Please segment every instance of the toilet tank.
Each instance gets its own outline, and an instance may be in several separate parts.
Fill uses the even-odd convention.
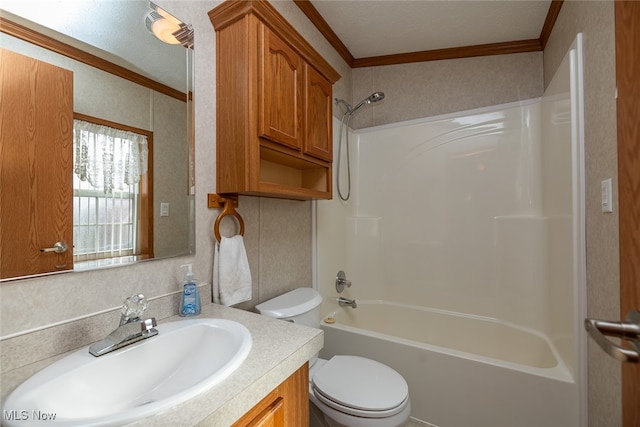
[[[290,321],[294,323],[316,328],[320,328],[320,305],[323,299],[316,290],[311,288],[298,288],[259,304],[255,308],[260,314],[279,319]]]

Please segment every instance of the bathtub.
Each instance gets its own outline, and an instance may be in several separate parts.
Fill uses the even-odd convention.
[[[412,404],[412,417],[418,421],[441,427],[578,427],[577,385],[548,339],[541,334],[490,319],[383,301],[358,301],[357,309],[340,308],[324,317],[321,326],[325,334],[325,345],[319,356],[327,359],[337,354],[350,354],[368,357],[386,364],[398,371],[407,380]]]

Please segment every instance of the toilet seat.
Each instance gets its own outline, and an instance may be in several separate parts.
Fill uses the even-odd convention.
[[[340,355],[332,358],[316,371],[312,378],[312,389],[316,398],[328,406],[339,411],[359,417],[374,418],[384,418],[392,416],[404,410],[408,403],[408,386],[403,377],[394,370],[387,366],[371,359],[355,356]]]

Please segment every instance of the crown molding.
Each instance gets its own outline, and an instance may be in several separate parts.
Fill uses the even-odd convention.
[[[0,17],[0,32],[4,33],[43,48],[122,78],[164,94],[184,102],[187,102],[187,94],[121,66],[75,47],[60,41],[8,19]]]
[[[354,58],[348,49],[335,33],[313,5],[310,0],[292,0],[309,19],[312,23],[323,35],[351,68],[368,67],[450,59],[530,52],[543,51],[548,40],[564,0],[552,0],[539,38],[535,39],[449,48],[361,58]]]

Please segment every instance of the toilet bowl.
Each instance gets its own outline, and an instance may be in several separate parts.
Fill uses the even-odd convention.
[[[401,375],[386,365],[370,359],[351,355],[337,355],[328,360],[321,359],[316,356],[310,360],[309,379],[309,398],[312,405],[310,409],[311,425],[320,420],[320,425],[334,427],[393,427],[405,425],[409,419],[411,408],[407,383]],[[322,299],[318,292],[311,288],[298,288],[256,306],[256,310],[261,314],[316,328],[320,328],[320,306]]]

